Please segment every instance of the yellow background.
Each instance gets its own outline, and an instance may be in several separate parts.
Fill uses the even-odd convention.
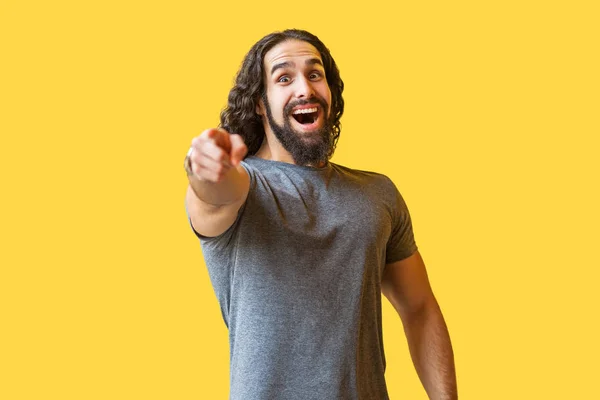
[[[428,266],[432,285],[446,317],[454,346],[461,399],[600,399],[597,383],[600,354],[598,342],[599,210],[599,12],[595,1],[512,1],[342,2],[203,2],[29,1],[3,0],[0,4],[0,170],[1,176],[0,399],[226,399],[228,392],[228,336],[201,257],[200,246],[188,227],[183,205],[186,180],[181,163],[193,136],[216,124],[240,62],[253,43],[269,32],[295,26],[316,33],[333,52],[346,85],[343,130],[334,162],[388,174],[399,187],[411,210],[417,242]],[[426,399],[410,360],[400,322],[386,301],[384,323],[389,392],[393,399]]]

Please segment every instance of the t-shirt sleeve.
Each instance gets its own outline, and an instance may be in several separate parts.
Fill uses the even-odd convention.
[[[418,248],[415,241],[414,236],[411,218],[408,208],[402,196],[395,185],[391,181],[393,197],[391,213],[392,217],[392,228],[386,249],[386,264],[402,260],[412,255]]]
[[[193,232],[200,241],[204,247],[222,248],[228,246],[231,242],[242,214],[246,206],[246,202],[240,207],[235,221],[227,230],[218,236],[210,237],[202,235],[195,230],[191,222],[191,218],[187,215],[189,224]],[[240,163],[245,168],[249,175],[250,179],[250,189],[251,191],[255,180],[254,171],[252,167],[243,161]]]

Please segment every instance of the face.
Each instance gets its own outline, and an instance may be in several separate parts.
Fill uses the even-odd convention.
[[[265,54],[264,60],[265,80],[265,94],[259,103],[257,112],[262,115],[267,135],[270,131],[292,156],[297,164],[304,165],[326,161],[331,145],[330,135],[332,124],[330,116],[331,96],[320,54],[316,48],[307,42],[290,39],[275,46]]]

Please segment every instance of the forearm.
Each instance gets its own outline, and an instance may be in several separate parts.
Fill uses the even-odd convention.
[[[404,327],[412,359],[420,379],[430,399],[435,400],[453,400],[458,398],[457,391],[456,377],[453,352],[447,327],[438,304],[433,298],[429,303],[418,310],[407,314],[403,316]]]

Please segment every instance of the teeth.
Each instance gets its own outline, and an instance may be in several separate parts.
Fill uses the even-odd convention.
[[[297,110],[292,113],[295,115],[300,114],[304,114],[317,112],[317,108],[315,106],[314,108],[300,109]]]

